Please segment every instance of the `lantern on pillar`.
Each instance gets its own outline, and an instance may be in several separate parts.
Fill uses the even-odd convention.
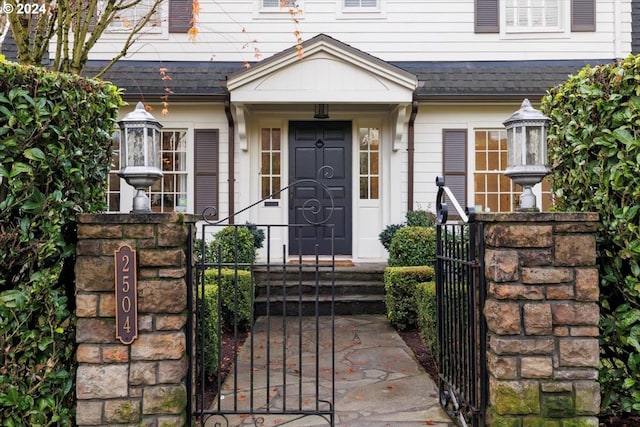
[[[136,194],[133,200],[133,208],[132,213],[147,213],[151,212],[149,199],[145,192],[147,187],[151,186],[156,180],[162,177],[160,150],[161,125],[145,108],[142,102],[138,102],[134,111],[127,114],[118,122],[121,131],[120,144],[122,163],[122,167],[118,174],[130,185],[136,189]]]
[[[532,107],[528,99],[524,99],[520,109],[514,113],[503,123],[507,132],[507,168],[504,174],[510,178],[513,182],[523,187],[523,192],[520,197],[519,211],[537,211],[536,198],[531,189],[551,172],[546,166],[547,154],[547,130],[550,119]]]

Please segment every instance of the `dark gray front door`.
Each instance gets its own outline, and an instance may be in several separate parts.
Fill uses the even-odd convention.
[[[304,180],[290,189],[289,210],[289,224],[306,224],[310,221],[316,223],[333,224],[333,255],[352,255],[351,149],[351,122],[340,121],[314,122],[290,122],[289,139],[289,183]],[[316,244],[321,255],[332,254],[331,227],[308,227],[304,228],[290,227],[289,244],[289,253],[293,255],[297,254],[310,255],[314,254]],[[321,185],[315,184],[309,180],[317,180]]]

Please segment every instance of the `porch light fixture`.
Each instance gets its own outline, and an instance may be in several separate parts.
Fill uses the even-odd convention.
[[[512,114],[504,123],[507,133],[507,168],[504,174],[510,178],[514,183],[519,184],[523,187],[523,192],[520,197],[520,205],[517,211],[538,211],[536,204],[536,198],[532,191],[532,187],[538,183],[551,172],[546,166],[547,154],[547,130],[550,119],[532,107],[528,99],[524,99],[520,109]]]
[[[315,104],[314,109],[314,114],[313,118],[316,119],[328,119],[329,117],[329,108],[328,104]]]
[[[155,181],[163,176],[161,169],[160,138],[162,125],[146,110],[142,102],[138,102],[134,111],[127,114],[118,122],[121,131],[120,144],[122,167],[118,175],[126,180],[126,182],[137,190],[133,202],[133,208],[132,213],[151,213],[149,198],[145,193],[147,187],[151,186]]]

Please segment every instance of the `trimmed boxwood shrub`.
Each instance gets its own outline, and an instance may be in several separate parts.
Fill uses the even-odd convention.
[[[255,260],[257,255],[256,248],[256,239],[248,227],[243,225],[231,225],[223,228],[217,232],[209,245],[208,260],[215,263],[219,262],[229,267],[237,267],[243,269],[249,269],[252,264]]]
[[[397,230],[391,242],[389,249],[389,257],[388,262],[389,266],[414,266],[429,265],[433,266],[436,255],[436,232],[434,227],[407,226]]]
[[[393,237],[398,230],[406,226],[434,227],[436,223],[436,216],[432,212],[421,210],[417,210],[413,211],[408,211],[405,216],[406,220],[404,223],[387,225],[379,235],[379,240],[386,250],[389,250]]]
[[[199,333],[198,339],[203,345],[197,349],[203,352],[198,354],[198,361],[201,361],[204,354],[204,363],[203,368],[207,376],[212,376],[217,374],[217,370],[219,363],[219,326],[218,303],[219,294],[217,285],[213,283],[206,283],[204,289],[204,296],[200,296],[202,299],[202,305],[198,308],[204,311],[198,315],[203,319],[203,328]]]
[[[219,333],[234,331],[234,313],[236,313],[237,326],[239,330],[245,330],[249,328],[252,320],[251,300],[251,293],[253,289],[251,285],[251,273],[243,270],[221,269],[219,273],[217,269],[209,269],[204,272],[204,296],[200,296],[203,302],[200,308],[205,311],[199,315],[203,317],[203,330],[197,339],[203,339],[204,365],[205,373],[209,376],[216,375],[219,362],[219,341],[221,337]],[[202,360],[202,354],[198,354],[198,360]]]
[[[105,190],[110,164],[111,135],[116,127],[117,114],[122,102],[118,89],[111,84],[5,62],[0,59],[0,246],[0,365],[0,419],[4,425],[71,426],[74,419],[75,319],[73,315],[74,287],[75,220],[78,213],[103,211],[106,206]]]
[[[221,327],[226,331],[232,331],[234,327],[234,318],[236,318],[238,329],[246,329],[250,327],[252,322],[252,294],[253,290],[251,273],[244,270],[237,270],[222,268],[219,276],[217,269],[205,270],[205,285],[208,286],[214,285],[218,287],[221,300],[221,310],[220,315],[222,322]]]
[[[601,385],[603,411],[607,413],[628,412],[640,413],[640,137],[640,95],[638,83],[640,79],[640,56],[631,56],[620,62],[594,67],[585,67],[562,84],[552,89],[542,100],[541,111],[551,119],[548,135],[555,209],[565,211],[599,212],[600,223],[596,238],[600,279],[601,318],[600,323],[601,366],[599,378]]]
[[[437,327],[437,311],[436,288],[435,282],[425,282],[417,284],[415,297],[417,308],[417,319],[418,329],[421,336],[426,347],[433,355],[437,355],[439,351]]]
[[[428,266],[410,266],[408,267],[387,267],[384,272],[385,296],[385,300],[387,316],[391,324],[399,330],[404,330],[417,326],[417,315],[416,288],[419,283],[433,280],[435,274],[433,268]]]

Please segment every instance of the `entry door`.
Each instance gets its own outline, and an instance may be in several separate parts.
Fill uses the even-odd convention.
[[[338,121],[322,122],[312,122],[290,122],[289,133],[289,183],[305,180],[289,189],[289,224],[303,224],[314,223],[333,224],[333,253],[337,255],[352,255],[352,201],[351,140],[351,122]],[[320,255],[332,255],[331,227],[290,227],[289,240],[290,255],[314,255],[316,244]],[[317,180],[319,184],[310,181]]]

